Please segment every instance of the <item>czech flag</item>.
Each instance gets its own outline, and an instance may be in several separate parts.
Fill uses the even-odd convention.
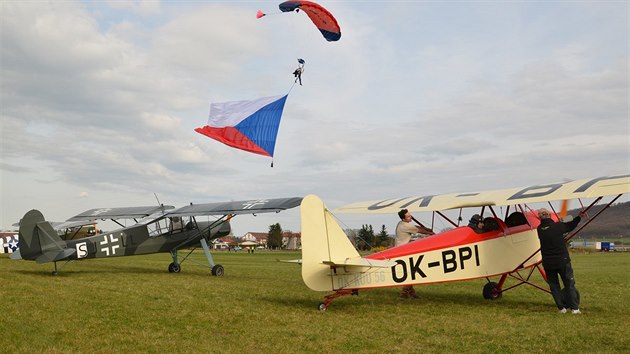
[[[278,130],[283,110],[288,94],[283,96],[266,97],[253,100],[224,102],[211,104],[209,119],[206,126],[194,130],[199,133],[207,136],[231,147],[262,155],[273,157]]]

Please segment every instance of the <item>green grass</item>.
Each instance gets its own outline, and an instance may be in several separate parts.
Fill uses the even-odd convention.
[[[0,347],[5,352],[28,353],[192,352],[211,353],[328,353],[351,352],[374,353],[419,352],[627,352],[629,344],[630,253],[572,254],[573,264],[582,300],[582,316],[557,314],[551,295],[523,285],[505,293],[502,299],[494,301],[484,300],[481,295],[484,280],[417,286],[419,300],[398,299],[399,288],[378,289],[362,291],[359,296],[347,296],[335,300],[326,312],[317,311],[317,306],[325,294],[311,291],[302,283],[299,265],[280,263],[275,260],[300,258],[300,253],[282,252],[259,252],[252,254],[242,253],[214,253],[215,261],[225,266],[225,276],[220,278],[209,276],[209,270],[188,262],[182,264],[182,273],[172,275],[166,271],[170,258],[167,254],[81,261],[68,264],[58,276],[51,276],[52,264],[39,265],[33,262],[9,260],[6,254],[0,256],[2,308]],[[192,257],[199,262],[206,262],[202,252],[195,252]]]

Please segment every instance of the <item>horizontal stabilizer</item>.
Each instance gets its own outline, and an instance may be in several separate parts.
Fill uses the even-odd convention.
[[[23,259],[20,252],[20,251],[19,247],[17,250],[12,253],[11,252],[10,259],[15,260],[21,260]]]
[[[334,261],[324,261],[321,263],[334,267],[358,267],[381,268],[390,268],[396,265],[396,262],[385,260],[377,260],[367,259],[360,257],[358,258],[348,258],[344,260]]]
[[[61,250],[57,250],[47,251],[35,259],[38,264],[56,261],[64,259],[76,253],[76,249],[63,249]]]
[[[288,263],[298,264],[302,264],[302,259],[286,260],[278,260],[280,259],[276,260],[279,262]]]

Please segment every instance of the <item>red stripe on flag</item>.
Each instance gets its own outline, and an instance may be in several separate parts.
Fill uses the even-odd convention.
[[[271,156],[270,154],[257,145],[236,129],[233,127],[215,128],[207,125],[201,128],[195,128],[195,131],[229,146],[246,151],[266,156]]]

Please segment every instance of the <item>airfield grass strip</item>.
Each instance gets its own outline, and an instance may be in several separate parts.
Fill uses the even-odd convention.
[[[225,277],[212,277],[208,269],[185,261],[179,274],[168,274],[169,254],[80,261],[66,265],[58,276],[51,276],[52,265],[9,260],[7,255],[0,255],[2,314],[0,344],[4,353],[110,353],[114,352],[137,353],[185,352],[189,353],[307,353],[488,352],[627,352],[630,338],[627,331],[630,314],[630,253],[572,253],[576,278],[582,301],[582,315],[558,314],[550,295],[526,286],[517,287],[495,301],[484,300],[481,295],[484,280],[416,286],[420,298],[415,300],[398,299],[399,287],[361,291],[359,296],[346,296],[335,300],[326,312],[317,311],[317,306],[325,294],[309,290],[301,281],[300,265],[281,263],[275,259],[298,259],[301,253],[260,251],[254,254],[214,252],[215,261],[225,266]],[[207,263],[202,252],[195,251],[191,257],[201,264]],[[535,275],[536,283],[544,285],[539,275]]]

